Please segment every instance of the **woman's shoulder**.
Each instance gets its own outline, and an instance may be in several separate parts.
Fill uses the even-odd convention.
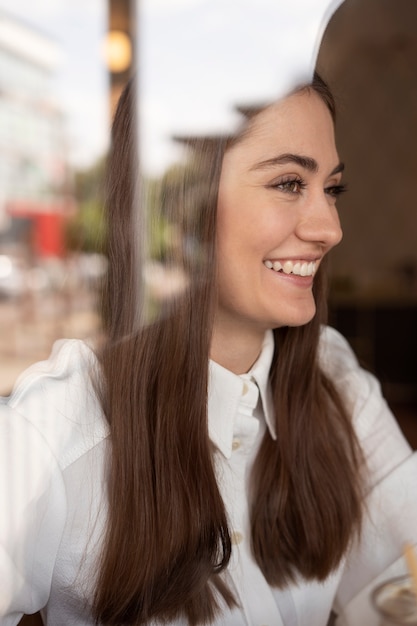
[[[4,402],[13,412],[28,421],[41,436],[57,458],[62,469],[108,436],[108,427],[103,415],[97,392],[97,386],[99,378],[99,368],[98,361],[93,349],[85,341],[75,340],[60,340],[55,343],[48,359],[34,364],[20,375],[11,394]]]
[[[56,378],[65,377],[70,373],[80,368],[85,363],[93,363],[96,359],[94,351],[92,347],[88,342],[77,339],[58,339],[53,345],[50,354],[46,359],[37,361],[25,369],[16,380],[10,397],[17,397],[22,391],[30,386],[33,380],[40,377],[45,376]]]
[[[360,404],[373,398],[380,398],[380,384],[376,377],[364,368],[360,364],[351,346],[344,336],[337,330],[329,326],[323,326],[321,330],[319,349],[319,355],[320,365],[325,374],[331,379],[333,383],[341,394],[348,406],[354,403],[357,408]]]
[[[338,331],[334,328],[329,326],[322,326],[320,335],[319,352],[320,364],[326,372],[332,379],[344,376],[349,372],[355,371],[359,369],[359,364],[357,358],[345,337]]]
[[[381,392],[381,387],[377,378],[371,373],[361,367],[353,351],[344,337],[334,329],[329,327],[324,327],[321,334],[320,351],[321,365],[323,370],[335,385],[343,400],[346,408],[352,419],[358,437],[361,442],[373,473],[375,482],[410,455],[410,449],[401,432]],[[389,446],[385,445],[387,441],[391,442]]]

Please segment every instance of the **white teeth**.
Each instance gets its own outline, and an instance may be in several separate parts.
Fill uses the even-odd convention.
[[[292,274],[305,277],[306,276],[313,276],[315,272],[316,266],[316,262],[306,262],[298,261],[294,262],[289,260],[282,263],[278,261],[265,260],[264,264],[268,269],[272,269],[276,272],[282,271],[286,274]]]

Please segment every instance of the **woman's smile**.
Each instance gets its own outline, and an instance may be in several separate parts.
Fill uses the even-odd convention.
[[[303,260],[303,259],[294,261],[290,260],[276,260],[268,259],[264,261],[265,267],[274,271],[288,275],[292,275],[304,277],[314,276],[317,265],[316,259],[312,260]]]

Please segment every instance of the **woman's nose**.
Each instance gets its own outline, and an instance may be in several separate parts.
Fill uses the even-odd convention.
[[[337,210],[334,201],[325,195],[320,198],[311,199],[308,207],[303,207],[308,210],[303,212],[297,228],[297,235],[302,239],[315,242],[330,248],[340,243],[343,235]]]

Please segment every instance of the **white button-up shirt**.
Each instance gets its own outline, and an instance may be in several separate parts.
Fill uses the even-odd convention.
[[[253,559],[250,550],[247,493],[249,471],[266,428],[276,438],[268,377],[273,351],[273,334],[267,332],[261,355],[249,373],[239,377],[211,361],[210,366],[208,415],[210,437],[217,449],[215,456],[218,483],[228,511],[233,548],[227,576],[240,606],[232,610],[225,607],[215,624],[266,626],[325,626],[333,607],[340,614],[338,624],[376,626],[379,621],[369,602],[369,591],[379,580],[406,569],[401,555],[404,541],[417,543],[417,459],[410,450],[380,394],[377,380],[360,368],[343,338],[333,330],[323,329],[320,350],[321,364],[343,394],[367,458],[371,473],[366,519],[361,541],[354,546],[335,572],[321,583],[301,579],[282,590],[271,588]],[[49,360],[33,366],[21,377],[12,396],[0,405],[0,623],[5,626],[17,624],[22,614],[43,609],[44,620],[51,625],[93,625],[89,607],[96,563],[106,519],[105,465],[108,452],[108,427],[94,393],[88,373],[96,366],[95,356],[85,343],[73,340],[57,343]]]

